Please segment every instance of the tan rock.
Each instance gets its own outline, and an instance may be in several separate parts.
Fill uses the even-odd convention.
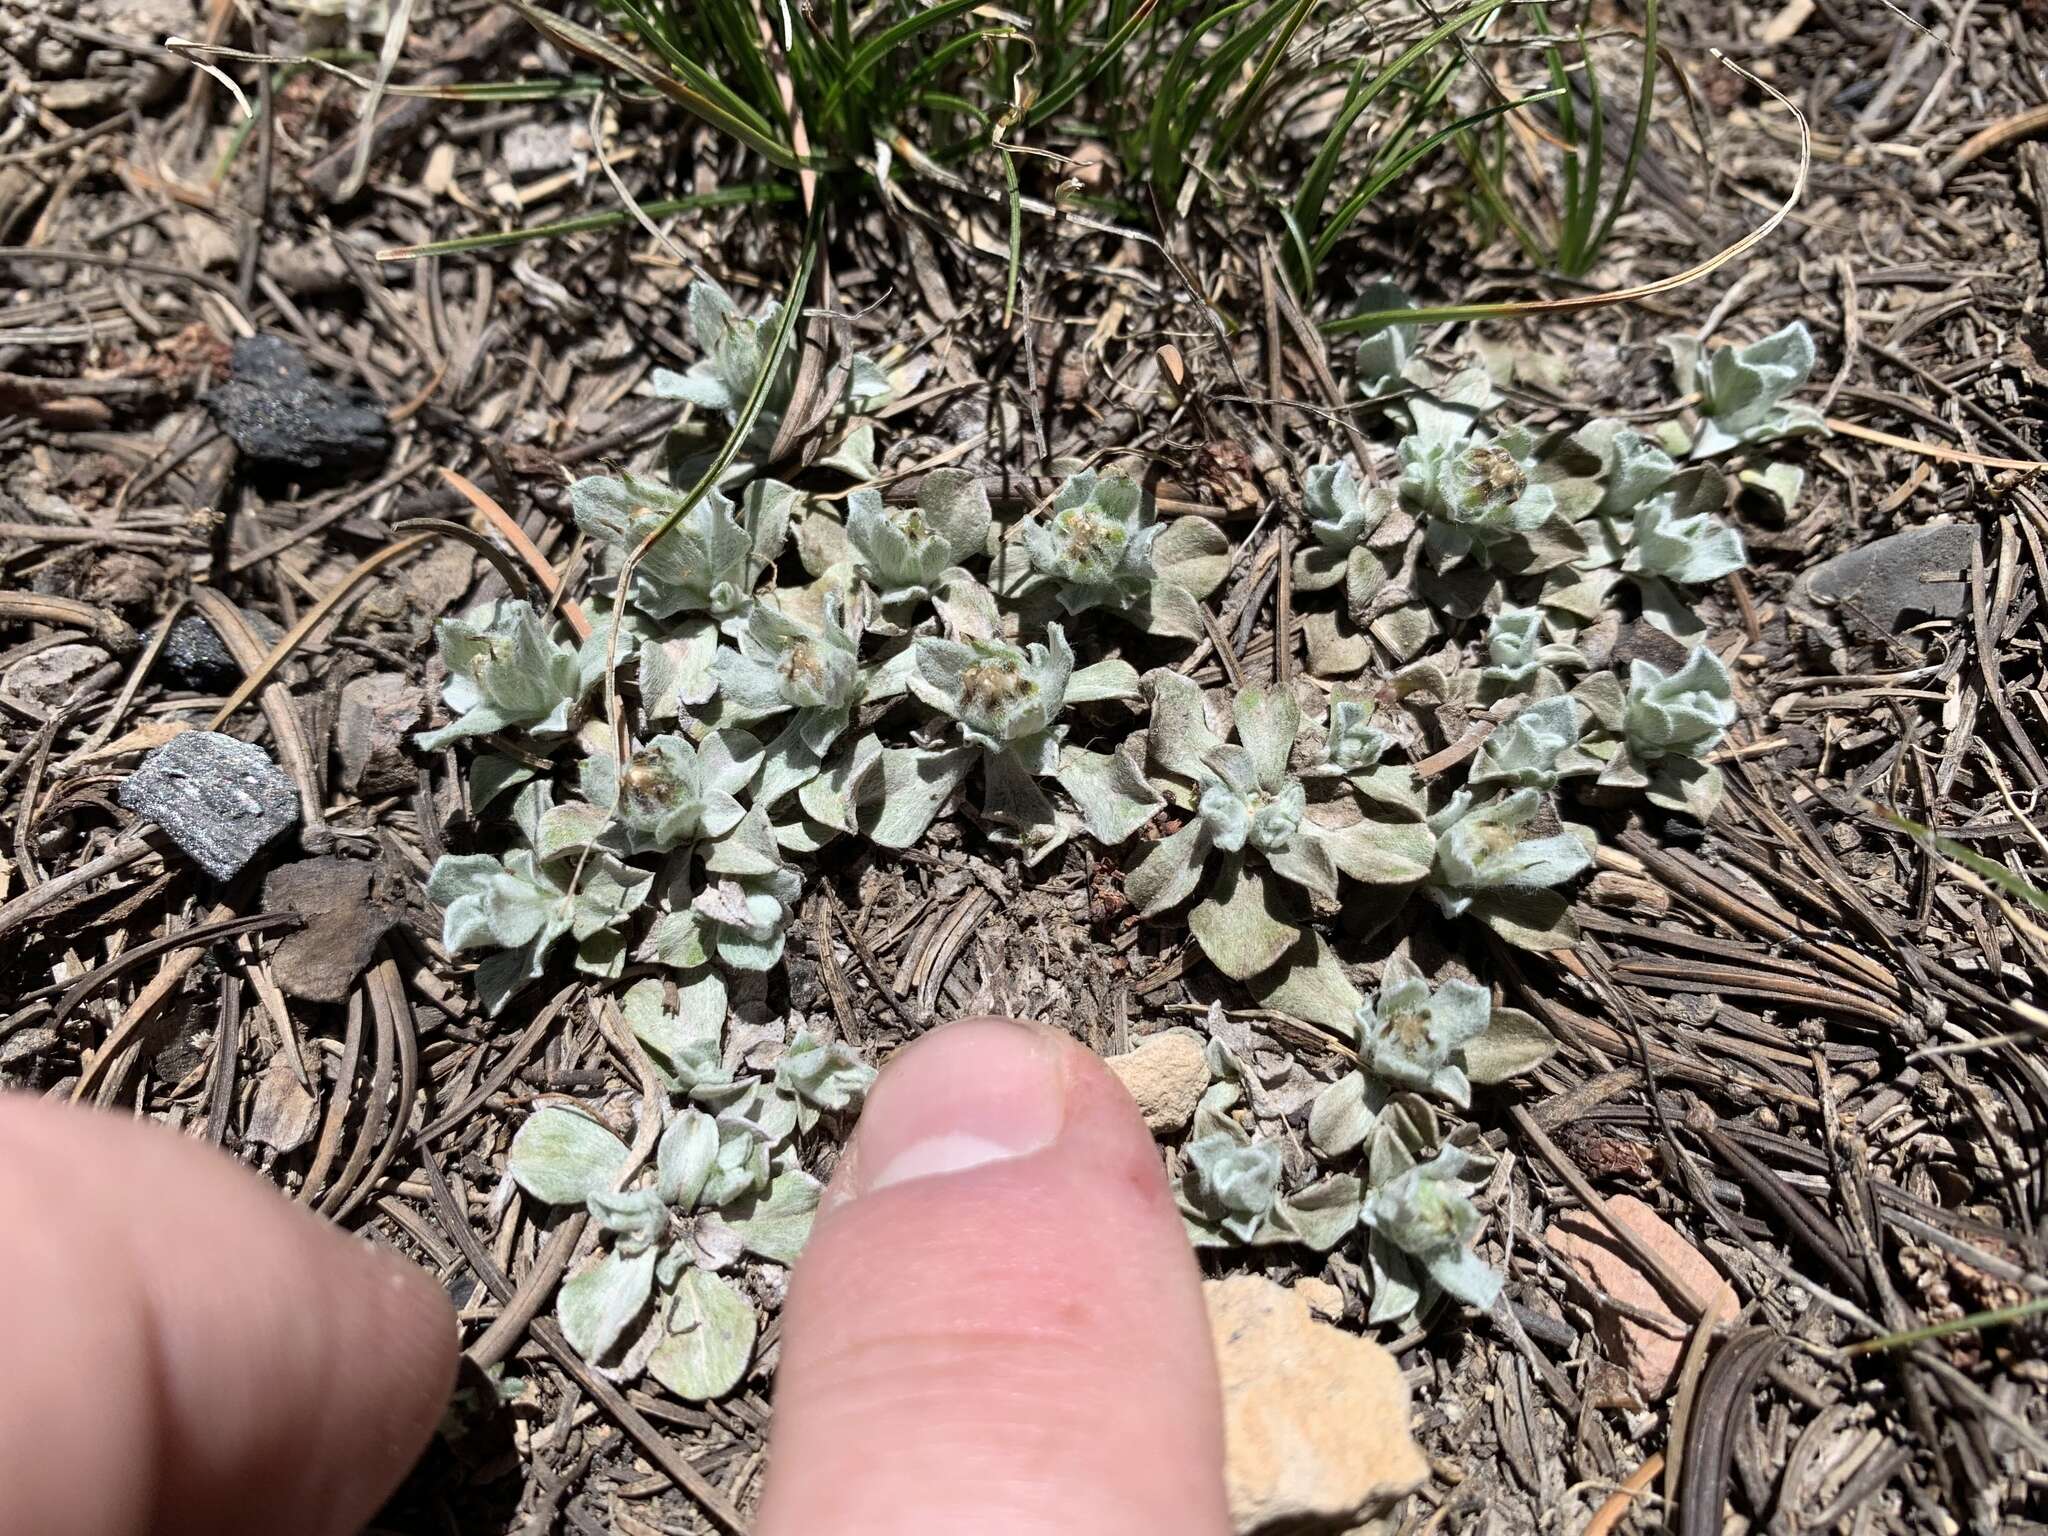
[[[1138,1105],[1149,1130],[1170,1135],[1186,1128],[1210,1079],[1202,1039],[1190,1031],[1175,1029],[1150,1036],[1129,1052],[1106,1059],[1106,1064],[1119,1078]]]
[[[1723,1285],[1722,1278],[1706,1257],[1644,1202],[1622,1194],[1604,1200],[1605,1211],[1659,1257],[1692,1294],[1695,1308],[1682,1319],[1655,1284],[1597,1215],[1582,1210],[1562,1215],[1551,1223],[1544,1241],[1580,1276],[1603,1293],[1671,1323],[1668,1332],[1617,1314],[1602,1314],[1595,1323],[1608,1357],[1627,1367],[1646,1403],[1660,1398],[1670,1389],[1687,1341],[1689,1325]]]
[[[1304,1300],[1313,1314],[1328,1321],[1339,1321],[1343,1316],[1345,1304],[1343,1294],[1339,1287],[1327,1281],[1312,1277],[1296,1280],[1291,1288],[1294,1294]]]
[[[1316,1321],[1305,1298],[1258,1276],[1237,1276],[1204,1284],[1223,1393],[1226,1445],[1226,1480],[1233,1522],[1237,1533],[1349,1531],[1373,1519],[1426,1482],[1429,1467],[1409,1433],[1409,1390],[1393,1357],[1380,1344]]]

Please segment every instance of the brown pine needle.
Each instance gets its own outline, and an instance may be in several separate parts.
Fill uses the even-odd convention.
[[[559,601],[559,611],[579,640],[587,639],[592,629],[589,621],[575,602],[561,599],[561,581],[553,567],[518,525],[493,498],[456,471],[443,467],[440,472],[446,483],[462,495],[531,570],[553,603]]]

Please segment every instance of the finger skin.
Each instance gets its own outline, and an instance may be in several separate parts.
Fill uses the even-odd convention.
[[[1003,1055],[986,1032],[1020,1025],[969,1020],[920,1039],[885,1070],[790,1284],[759,1536],[906,1536],[971,1531],[980,1536],[1089,1536],[1130,1533],[1213,1536],[1226,1532],[1220,1403],[1198,1269],[1164,1179],[1158,1153],[1127,1093],[1090,1052],[1048,1030],[1040,1033],[1064,1087],[1064,1114],[1052,1144],[1029,1154],[856,1193],[882,1141],[902,1142],[902,1120],[947,1115],[945,1103],[989,1091],[979,1054]]]
[[[233,1536],[256,1532],[340,1536],[360,1529],[426,1445],[453,1383],[458,1335],[451,1307],[433,1278],[296,1208],[256,1176],[189,1138],[123,1118],[0,1093],[0,1490],[0,1536]]]

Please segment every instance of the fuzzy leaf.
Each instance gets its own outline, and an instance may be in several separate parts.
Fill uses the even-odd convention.
[[[1492,1000],[1486,989],[1454,979],[1435,989],[1404,956],[1389,961],[1382,984],[1372,1001],[1360,1008],[1357,1015],[1358,1049],[1362,1068],[1394,1089],[1434,1093],[1462,1108],[1470,1106],[1469,1083],[1460,1065],[1464,1048],[1487,1030]]]
[[[1489,665],[1481,671],[1484,680],[1519,687],[1528,684],[1544,668],[1584,668],[1585,656],[1574,647],[1551,640],[1551,628],[1541,609],[1534,608],[1502,608],[1491,620],[1486,640]]]
[[[591,1193],[612,1189],[630,1154],[625,1144],[593,1118],[558,1106],[544,1106],[530,1114],[514,1137],[507,1163],[508,1174],[532,1197],[550,1205],[581,1206]]]
[[[1428,876],[1436,844],[1427,827],[1419,822],[1391,822],[1365,818],[1344,827],[1316,827],[1313,834],[1328,853],[1337,870],[1350,879],[1370,886],[1396,886],[1417,883]]]
[[[1069,746],[1063,747],[1056,779],[1071,798],[1092,839],[1109,847],[1122,843],[1150,820],[1166,801],[1123,752],[1099,753]]]
[[[1495,1008],[1484,1031],[1463,1045],[1464,1072],[1473,1084],[1493,1085],[1536,1069],[1556,1053],[1559,1044],[1536,1018],[1518,1009]]]
[[[614,1253],[604,1255],[563,1283],[556,1299],[556,1316],[567,1342],[586,1360],[594,1363],[610,1353],[645,1308],[651,1293],[659,1250],[650,1247],[630,1256]]]
[[[780,548],[780,534],[786,531],[791,488],[769,481],[755,481],[746,491],[744,520],[718,487],[710,487],[692,504],[664,484],[628,474],[617,478],[589,476],[571,486],[571,506],[580,529],[621,558],[669,524],[635,567],[631,602],[651,619],[667,619],[679,613],[701,613],[723,618],[744,610],[759,576]]]
[[[1183,779],[1198,781],[1205,777],[1208,758],[1223,743],[1210,726],[1201,690],[1187,678],[1162,667],[1146,673],[1144,680],[1152,704],[1148,735],[1148,750],[1152,764]]]
[[[1278,965],[1257,980],[1254,990],[1264,1006],[1295,1018],[1339,1030],[1350,1030],[1363,997],[1344,972],[1333,950],[1321,935],[1312,930],[1304,934]]]
[[[1212,845],[1206,824],[1196,819],[1153,846],[1125,873],[1124,892],[1141,917],[1153,916],[1186,900],[1198,885]]]
[[[1507,724],[1495,730],[1482,747],[1467,780],[1473,786],[1498,783],[1531,788],[1552,788],[1559,778],[1559,758],[1579,741],[1578,709],[1569,697],[1557,696],[1525,707]]]
[[[1277,793],[1285,781],[1288,761],[1300,725],[1300,711],[1291,691],[1249,688],[1239,691],[1233,699],[1233,714],[1237,739],[1250,755],[1258,786],[1270,794]]]
[[[525,602],[503,598],[462,618],[442,619],[436,626],[437,645],[448,672],[442,697],[456,717],[448,726],[417,736],[420,747],[434,751],[458,739],[516,728],[539,734],[561,734],[571,729],[570,710],[597,677],[586,654],[552,637],[552,624]]]
[[[697,1269],[685,1269],[678,1278],[672,1293],[661,1298],[663,1333],[648,1362],[648,1370],[663,1385],[685,1401],[709,1401],[725,1395],[742,1379],[752,1355],[757,1327],[756,1313],[747,1300],[724,1279]]]
[[[740,1205],[728,1220],[748,1250],[776,1264],[792,1265],[807,1240],[819,1206],[823,1185],[807,1173],[793,1169],[777,1174],[767,1191]]]
[[[1232,857],[1221,866],[1211,895],[1189,912],[1189,929],[1209,959],[1226,975],[1240,981],[1273,967],[1299,938],[1299,929],[1284,913],[1273,887],[1260,871]]]
[[[1305,1245],[1321,1253],[1334,1248],[1358,1225],[1364,1188],[1354,1175],[1340,1173],[1321,1180],[1278,1202],[1276,1216]]]
[[[1500,1286],[1499,1276],[1481,1265],[1485,1279],[1465,1263],[1483,1221],[1468,1195],[1475,1185],[1469,1174],[1471,1159],[1461,1148],[1445,1145],[1430,1162],[1416,1166],[1379,1187],[1366,1202],[1362,1218],[1375,1234],[1420,1263],[1440,1286],[1448,1274],[1454,1283],[1443,1287],[1472,1305],[1490,1305]]]
[[[723,1065],[721,1040],[728,1007],[727,990],[722,976],[707,966],[679,979],[677,1009],[667,1008],[663,983],[652,978],[635,983],[621,999],[620,1011],[638,1042],[646,1048],[660,1076],[671,1089],[687,1093],[728,1083],[731,1075]]]
[[[1542,808],[1538,792],[1525,789],[1477,806],[1463,790],[1430,824],[1437,837],[1433,879],[1445,890],[1465,893],[1506,888],[1524,890],[1554,886],[1571,878],[1593,862],[1584,842],[1569,831],[1530,837],[1521,834]]]
[[[1164,524],[1152,547],[1152,562],[1161,582],[1186,592],[1197,604],[1210,596],[1226,578],[1231,561],[1231,544],[1223,530],[1205,518],[1189,515]]]
[[[849,783],[846,794],[861,833],[879,846],[902,849],[916,844],[981,755],[973,746],[938,752],[914,748],[880,750]]]
[[[1694,457],[1709,457],[1740,445],[1826,430],[1821,416],[1810,407],[1784,404],[1785,398],[1806,383],[1815,361],[1814,343],[1804,321],[1795,321],[1749,346],[1723,346],[1707,357],[1705,369],[1696,369],[1694,383],[1702,395],[1703,428],[1693,447]]]
[[[1184,1206],[1243,1243],[1255,1242],[1268,1228],[1278,1198],[1282,1169],[1281,1148],[1267,1141],[1250,1141],[1242,1135],[1219,1131],[1193,1139],[1188,1145],[1180,1198]]]
[[[1700,758],[1717,745],[1736,716],[1732,679],[1720,659],[1703,646],[1695,648],[1680,671],[1669,675],[1641,657],[1632,661],[1623,724],[1632,753],[1648,762],[1671,755]]]
[[[1109,659],[1073,670],[1067,682],[1065,698],[1068,703],[1080,704],[1137,699],[1141,693],[1140,679],[1134,668],[1120,659]]]
[[[1626,570],[1654,575],[1674,582],[1696,585],[1716,580],[1748,564],[1741,534],[1713,514],[1721,504],[1722,488],[1719,474],[1703,466],[1687,473],[1701,477],[1698,489],[1678,486],[1642,503],[1634,511],[1634,543],[1623,566]]]
[[[775,1085],[814,1111],[842,1113],[856,1109],[877,1074],[843,1041],[827,1041],[801,1028],[794,1033],[775,1071]]]
[[[1361,1073],[1351,1072],[1330,1084],[1312,1101],[1307,1127],[1311,1142],[1319,1153],[1330,1159],[1345,1156],[1363,1144],[1378,1116],[1378,1106],[1369,1095],[1369,1084]]]

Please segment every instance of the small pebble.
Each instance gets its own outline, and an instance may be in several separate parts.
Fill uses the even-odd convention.
[[[216,732],[187,731],[152,752],[122,784],[117,795],[123,806],[160,826],[182,850],[216,880],[229,880],[245,868],[260,850],[299,819],[299,805],[295,785],[262,748]]]

